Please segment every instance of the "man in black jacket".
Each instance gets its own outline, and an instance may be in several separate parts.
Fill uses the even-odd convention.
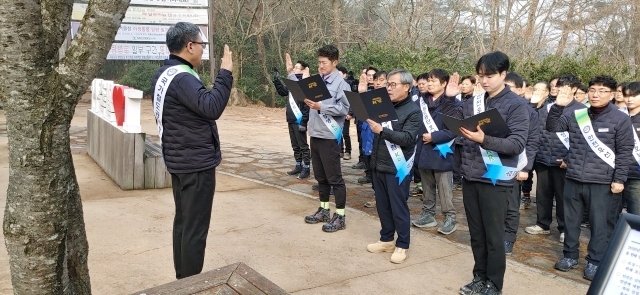
[[[166,44],[171,54],[164,64],[153,77],[152,86],[154,90],[153,106],[160,137],[165,164],[172,177],[172,185],[176,211],[173,227],[173,255],[176,278],[180,279],[200,273],[203,267],[207,236],[210,223],[215,184],[215,169],[221,161],[220,143],[216,121],[222,114],[228,102],[233,80],[232,71],[232,54],[226,44],[219,72],[212,89],[207,90],[193,69],[201,65],[206,43],[202,40],[199,27],[191,23],[181,22],[169,28],[166,34]]]
[[[625,101],[627,105],[628,111],[631,117],[633,132],[635,133],[634,140],[635,144],[633,154],[634,159],[629,166],[629,172],[627,181],[622,196],[627,205],[627,212],[631,214],[640,215],[640,142],[638,134],[640,134],[640,107],[640,82],[632,82],[625,85],[622,90]],[[620,206],[618,212],[622,212],[622,206]]]
[[[276,72],[274,72],[273,83],[279,95],[283,96],[288,98],[286,105],[286,116],[291,144],[294,154],[296,165],[293,170],[287,172],[288,175],[297,175],[297,179],[304,179],[310,177],[310,151],[307,139],[307,126],[309,115],[309,108],[304,102],[294,100],[286,87],[280,80]],[[301,61],[297,61],[293,68],[293,72],[299,80],[302,79],[303,71],[309,68],[308,63]]]
[[[565,257],[555,264],[555,268],[565,272],[578,267],[580,226],[584,206],[588,208],[591,236],[588,246],[587,264],[583,277],[588,280],[592,280],[605,253],[616,222],[618,208],[631,161],[634,144],[632,125],[628,116],[610,103],[617,85],[616,80],[609,76],[597,76],[589,82],[590,101],[591,105],[588,109],[580,109],[563,116],[564,108],[573,101],[570,88],[566,85],[560,90],[555,105],[550,108],[546,128],[550,132],[569,132],[570,147],[566,159],[567,169],[564,191],[565,237],[563,253]]]
[[[529,116],[527,104],[505,86],[504,80],[510,65],[508,56],[501,52],[492,52],[481,57],[477,63],[476,70],[479,76],[478,81],[486,92],[466,101],[457,112],[458,119],[467,118],[493,108],[497,109],[511,132],[507,137],[501,138],[485,135],[479,125],[476,132],[465,128],[460,129],[465,138],[463,145],[461,170],[463,177],[463,201],[468,223],[475,264],[473,270],[474,280],[460,289],[461,294],[496,294],[501,294],[506,266],[506,260],[504,244],[505,226],[505,215],[507,207],[507,199],[512,192],[517,173],[523,169],[526,162],[525,147],[529,131]],[[459,92],[459,76],[456,72],[447,88],[447,96],[456,96]]]
[[[542,131],[541,134],[540,149],[536,155],[536,172],[537,176],[536,193],[537,218],[536,224],[525,228],[525,232],[529,234],[549,234],[552,220],[553,201],[555,196],[556,210],[556,219],[558,226],[558,230],[560,234],[559,241],[564,244],[565,221],[563,192],[565,184],[566,163],[565,159],[568,153],[570,146],[568,132],[550,132],[546,130],[546,121],[550,110],[554,103],[546,102],[539,110]],[[569,74],[560,76],[557,81],[557,87],[569,86],[571,90],[570,96],[573,100],[563,109],[563,115],[568,115],[572,113],[576,110],[586,108],[583,104],[573,99],[574,95],[581,83],[578,77]],[[535,87],[542,86],[539,82]]]
[[[372,177],[375,194],[378,215],[381,223],[380,240],[367,246],[367,250],[372,253],[393,252],[390,261],[394,263],[403,263],[406,259],[410,241],[410,214],[407,202],[411,177],[411,169],[413,165],[416,139],[421,128],[421,113],[419,108],[412,100],[409,95],[413,79],[411,73],[405,70],[396,70],[389,73],[388,78],[387,90],[399,120],[385,122],[380,124],[370,120],[366,120],[375,134],[371,159]],[[397,231],[398,237],[394,244],[394,236]]]

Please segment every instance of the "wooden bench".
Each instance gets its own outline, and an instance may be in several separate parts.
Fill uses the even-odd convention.
[[[257,295],[268,294],[279,295],[288,293],[243,263],[236,263],[221,268],[152,288],[131,294],[134,295],[188,295],[237,294],[244,295],[253,294]]]
[[[146,134],[126,132],[121,128],[106,120],[89,109],[87,115],[87,151],[89,155],[122,190],[164,188],[171,187],[171,177],[166,168],[163,159],[160,145],[146,138]]]

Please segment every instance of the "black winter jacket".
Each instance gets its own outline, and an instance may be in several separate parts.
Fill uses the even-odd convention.
[[[640,180],[640,166],[636,160],[632,155],[632,160],[630,165],[628,177],[630,179]],[[637,132],[635,133],[640,136],[640,114],[631,117],[633,132]],[[635,139],[634,142],[635,144]],[[635,145],[634,148],[635,150]]]
[[[529,132],[526,145],[527,164],[522,171],[529,172],[533,169],[534,164],[536,155],[539,149],[541,136],[540,129],[540,122],[538,112],[534,105],[530,104],[526,99],[522,98],[520,100],[528,106],[529,116]]]
[[[276,78],[272,81],[276,89],[277,93],[281,96],[286,97],[285,106],[286,104],[286,117],[287,123],[291,124],[295,124],[297,121],[295,115],[292,110],[291,106],[288,99],[289,92],[287,88],[281,81],[281,80]],[[295,101],[302,114],[302,119],[300,125],[306,127],[308,122],[309,116],[309,106],[305,103],[301,101]]]
[[[550,107],[553,104],[546,102],[539,110],[541,132],[540,145],[538,152],[536,155],[536,162],[549,166],[560,166],[561,162],[556,161],[559,159],[563,159],[566,163],[566,157],[569,151],[561,141],[556,132],[550,132],[546,130],[546,123]],[[586,106],[578,101],[574,100],[563,109],[563,116],[572,113],[576,110],[586,108]]]
[[[452,132],[448,130],[442,121],[442,117],[445,115],[453,116],[457,107],[459,106],[459,101],[454,97],[447,97],[443,95],[434,102],[430,93],[420,94],[420,98],[415,102],[419,109],[421,108],[421,101],[425,101],[427,105],[432,118],[439,130],[431,134],[433,142],[425,144],[422,140],[422,134],[428,133],[424,121],[422,111],[421,112],[421,128],[418,134],[418,142],[416,146],[416,156],[415,161],[419,169],[428,169],[440,171],[453,171],[454,161],[454,154],[447,154],[445,159],[441,156],[439,151],[435,149],[437,144],[441,144],[449,142],[456,137]],[[451,150],[455,151],[455,144],[451,146]]]
[[[171,173],[192,173],[211,169],[217,167],[221,161],[220,142],[216,122],[226,108],[229,98],[233,80],[232,72],[222,69],[218,73],[212,90],[207,90],[201,81],[190,73],[183,73],[177,74],[168,86],[163,106],[162,124],[164,130],[161,138],[163,155],[167,170]],[[156,73],[153,78],[151,86],[154,90],[157,81],[163,72],[169,67],[184,64],[191,65],[183,59],[172,55]]]
[[[421,111],[411,99],[409,96],[403,100],[394,104],[394,108],[398,117],[398,121],[392,121],[393,131],[385,127],[380,134],[374,134],[373,150],[371,156],[371,168],[378,173],[386,173],[395,175],[397,171],[386,145],[385,140],[400,146],[407,161],[414,153],[416,144],[416,140],[422,124],[422,120]]]
[[[519,156],[525,148],[529,132],[529,121],[530,117],[527,103],[522,100],[518,95],[511,91],[509,87],[505,85],[505,88],[493,98],[488,98],[488,94],[485,92],[485,111],[495,108],[497,109],[505,121],[511,132],[506,138],[499,138],[485,135],[484,141],[481,145],[475,142],[465,139],[463,143],[461,173],[466,180],[492,184],[491,179],[483,177],[487,171],[479,146],[485,149],[495,151],[499,156],[503,166],[512,167],[517,167],[518,159]],[[464,102],[458,110],[456,116],[459,118],[467,118],[474,115],[474,99],[472,98]],[[496,185],[501,186],[513,186],[515,183],[515,175],[514,178],[508,181],[498,180]]]
[[[551,106],[546,124],[546,129],[551,132],[559,132],[568,131],[570,139],[570,149],[566,157],[567,167],[566,178],[585,183],[609,184],[615,181],[624,183],[627,179],[630,164],[634,160],[632,154],[634,143],[632,127],[630,118],[624,113],[619,111],[617,107],[609,104],[603,112],[597,115],[591,113],[591,109],[587,110],[596,136],[601,142],[612,150],[615,156],[615,168],[611,167],[593,151],[584,137],[576,120],[575,111],[567,114],[563,115],[564,108],[557,105]]]

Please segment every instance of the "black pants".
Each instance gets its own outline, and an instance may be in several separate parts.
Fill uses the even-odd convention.
[[[215,187],[215,169],[208,170],[194,173],[178,174],[172,174],[172,186],[176,210],[173,227],[173,250],[174,266],[176,273],[176,278],[179,279],[198,274],[202,271],[203,267],[207,236],[211,219],[212,205]]]
[[[529,171],[527,180],[523,181],[521,184],[521,188],[522,192],[526,192],[529,193],[532,191],[533,183],[533,170],[531,171]]]
[[[520,182],[516,181],[515,185],[513,187],[512,191],[509,195],[506,214],[505,221],[505,233],[504,240],[515,243],[518,229],[519,226],[520,212],[519,208],[520,204]]]
[[[294,152],[294,157],[296,162],[302,162],[306,164],[310,164],[310,151],[309,146],[307,142],[307,133],[298,131],[299,126],[294,123],[289,123],[288,126],[289,134],[292,148]]]
[[[359,153],[358,162],[364,162],[365,158],[365,155],[362,148],[361,125],[362,127],[363,122],[358,120],[354,120],[354,124],[356,125],[357,134],[358,146],[359,146],[358,151]]]
[[[609,241],[613,232],[617,218],[617,210],[621,200],[621,194],[613,194],[611,191],[611,184],[605,184],[583,183],[570,179],[566,179],[564,190],[565,236],[564,248],[563,251],[564,257],[575,259],[579,259],[579,237],[581,232],[580,225],[584,207],[588,208],[591,237],[587,249],[588,253],[586,260],[598,266],[607,249]]]
[[[341,153],[351,153],[352,149],[352,147],[350,135],[350,122],[349,120],[345,120],[342,135],[342,139],[340,143],[340,147]]]
[[[494,283],[498,290],[502,290],[506,265],[506,257],[504,247],[505,223],[505,217],[507,206],[507,199],[512,192],[513,187],[495,186],[485,183],[470,181],[463,179],[462,189],[464,206],[468,223],[471,241],[471,245],[475,263],[472,274],[480,276],[484,280],[489,279]]]
[[[330,191],[332,186],[334,191],[336,207],[338,209],[344,209],[346,205],[346,186],[341,171],[340,149],[335,139],[326,139],[311,137],[311,154],[312,164],[315,178],[318,182],[320,202],[328,202],[330,197]]]
[[[370,155],[366,155],[364,156],[365,170],[365,176],[371,178],[372,173],[371,166],[371,157]]]
[[[463,145],[459,145],[457,144],[455,145],[454,156],[454,162],[453,179],[453,183],[456,184],[460,184],[461,182],[462,177],[461,172],[461,162],[462,156],[461,156]]]
[[[394,174],[381,173],[374,171],[372,173],[372,181],[375,187],[375,192],[376,206],[381,225],[380,237],[380,241],[387,242],[394,240],[395,232],[398,236],[395,245],[399,248],[408,249],[410,244],[410,214],[407,201],[409,195],[410,177],[406,177],[400,185]]]
[[[554,197],[556,201],[556,219],[558,226],[558,232],[563,233],[565,229],[564,200],[563,195],[564,193],[566,169],[563,169],[558,166],[547,166],[540,163],[536,163],[536,173],[537,177],[536,194],[537,219],[536,224],[545,230],[549,230],[552,222],[553,203]]]

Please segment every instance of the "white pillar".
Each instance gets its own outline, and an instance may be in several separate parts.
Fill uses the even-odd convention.
[[[102,88],[104,92],[102,96],[101,105],[101,115],[105,120],[110,121],[110,115],[108,111],[108,103],[112,98],[112,94],[113,90],[114,82],[109,80],[105,80],[104,82],[103,80],[103,88]]]
[[[99,104],[99,100],[102,84],[103,79],[95,79],[92,81],[91,92],[92,90],[91,103],[91,110],[95,113],[97,112]]]
[[[143,92],[139,90],[133,89],[124,89],[125,101],[125,117],[123,125],[124,132],[135,133],[141,133],[141,101],[143,97]]]

